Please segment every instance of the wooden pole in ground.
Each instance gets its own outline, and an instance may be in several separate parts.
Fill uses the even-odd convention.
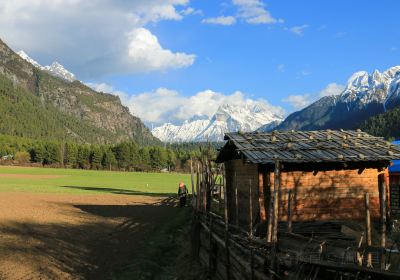
[[[235,170],[235,223],[238,228],[239,224],[239,213],[238,196],[238,187],[237,174]]]
[[[367,193],[365,193],[365,209],[366,235],[366,240],[367,246],[371,246],[372,245],[371,232],[371,220],[370,215],[369,198],[369,194]],[[372,267],[372,257],[370,252],[369,251],[367,258],[367,265],[368,267]]]
[[[199,162],[197,165],[196,182],[196,210],[199,211],[200,209],[200,177],[199,166]]]
[[[252,193],[252,181],[250,178],[249,183],[249,237],[252,238],[253,238],[253,210]]]
[[[258,175],[258,197],[260,213],[260,222],[263,223],[266,221],[266,213],[264,195],[265,197],[264,190],[265,189],[264,182],[264,174],[263,170],[261,166],[259,166]]]
[[[266,243],[271,243],[272,241],[272,236],[273,218],[273,192],[271,192],[271,174],[272,173],[268,172],[268,185],[270,196],[269,196],[268,215],[267,235],[266,241],[268,242]]]
[[[273,272],[271,275],[271,279],[276,279],[275,274],[277,273],[276,269],[277,259],[277,243],[278,239],[277,237],[278,233],[278,229],[279,205],[278,206],[279,201],[280,179],[280,163],[277,159],[275,162],[274,181],[273,205],[273,214],[272,235],[272,252],[271,269]]]
[[[385,268],[385,253],[384,255],[386,244],[386,213],[386,191],[385,178],[385,174],[380,174],[378,178],[379,190],[380,212],[380,241],[380,245],[382,248],[381,259],[380,257],[381,269],[384,270]]]
[[[227,279],[231,279],[230,274],[230,262],[229,243],[229,229],[228,210],[228,202],[225,178],[225,168],[223,168],[223,172],[222,173],[224,185],[223,184],[224,194],[224,208],[225,228],[225,245],[226,269],[226,273]]]
[[[194,160],[190,159],[190,165],[191,175],[191,179],[192,195],[192,207],[195,208],[195,199],[196,195],[195,197],[194,186],[194,176],[193,165],[193,161]]]
[[[277,242],[278,225],[279,207],[279,202],[280,180],[280,163],[277,159],[275,162],[274,183],[274,192],[273,196],[274,200],[273,205],[273,225],[272,238],[272,242],[275,243]]]
[[[287,212],[288,210],[287,217],[288,221],[287,222],[287,230],[290,234],[292,231],[292,204],[292,190],[289,190],[288,195],[288,207]]]

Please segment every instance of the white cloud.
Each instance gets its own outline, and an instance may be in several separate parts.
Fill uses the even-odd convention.
[[[150,124],[159,125],[168,122],[178,124],[195,116],[203,116],[212,117],[219,107],[224,104],[237,105],[241,105],[251,103],[257,103],[269,109],[270,111],[279,115],[284,115],[284,111],[281,107],[272,105],[267,101],[263,99],[254,99],[247,97],[244,93],[237,91],[231,94],[225,94],[209,90],[201,91],[191,96],[185,96],[174,90],[163,88],[159,88],[153,91],[145,92],[135,95],[129,95],[123,92],[114,90],[110,85],[105,84],[85,83],[89,86],[96,90],[114,94],[119,96],[123,104],[128,107],[132,114],[141,118],[145,123]]]
[[[198,10],[191,7],[189,7],[181,11],[181,14],[185,15],[183,16],[194,15],[201,15],[199,16],[203,15],[203,14],[202,10]]]
[[[137,28],[130,32],[128,36],[129,40],[128,53],[130,59],[128,61],[131,66],[131,69],[138,72],[147,72],[157,70],[164,70],[170,68],[180,68],[189,66],[193,64],[195,59],[195,55],[182,53],[173,53],[172,51],[162,48],[156,36],[155,36],[148,30],[144,28]]]
[[[303,108],[311,103],[311,99],[309,94],[306,94],[302,95],[291,95],[282,100],[284,102],[288,103],[293,107],[296,109],[300,109]]]
[[[202,23],[214,24],[223,25],[232,25],[236,23],[236,18],[232,16],[218,16],[220,17],[211,18],[207,18],[202,20]]]
[[[283,20],[274,18],[271,14],[266,8],[264,3],[260,0],[233,0],[233,4],[238,7],[238,17],[244,20],[248,23],[253,24],[269,24],[279,22],[283,22]]]
[[[297,110],[302,109],[307,106],[314,102],[320,98],[327,96],[332,96],[341,94],[345,88],[345,86],[340,84],[334,83],[330,83],[318,93],[316,94],[309,94],[295,95],[291,95],[283,99],[282,101],[287,103],[291,105],[293,108]]]
[[[87,1],[83,0],[1,0],[0,5],[0,28],[2,38],[15,49],[22,49],[39,60],[43,64],[58,60],[77,73],[79,77],[83,79],[100,74],[128,73],[140,70],[135,63],[128,63],[131,38],[131,31],[135,29],[145,27],[149,24],[165,20],[180,21],[188,12],[195,13],[188,5],[189,0],[137,0],[133,1],[119,0],[112,1],[96,0]],[[178,65],[187,65],[187,63],[172,63],[173,69]],[[155,71],[167,69],[163,63],[161,69],[151,68]],[[175,55],[182,57],[179,52]]]
[[[345,86],[340,84],[334,83],[329,83],[324,89],[319,92],[319,97],[329,96],[338,95],[342,93],[344,91],[345,87]]]
[[[299,36],[303,36],[305,29],[306,29],[310,26],[308,24],[304,24],[300,26],[295,26],[288,29],[291,32]]]

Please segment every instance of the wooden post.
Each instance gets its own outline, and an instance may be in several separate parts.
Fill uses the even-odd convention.
[[[275,161],[274,183],[274,189],[273,200],[274,198],[273,205],[273,225],[272,238],[272,242],[275,243],[277,242],[278,222],[279,214],[279,201],[280,181],[280,164],[278,160]]]
[[[225,244],[226,264],[226,269],[227,279],[230,279],[230,262],[229,243],[229,229],[228,210],[228,201],[227,195],[225,179],[224,182],[223,189],[224,187],[224,207],[225,227]],[[223,175],[224,177],[225,173],[223,170]]]
[[[386,221],[387,223],[386,216],[386,202],[387,204],[386,197],[386,189],[385,178],[385,174],[380,174],[378,178],[379,190],[380,212],[380,245],[382,248],[381,259],[380,257],[381,269],[384,270],[385,268],[385,258],[386,236]]]
[[[371,246],[372,245],[371,232],[371,222],[369,204],[369,194],[367,193],[365,193],[365,209],[366,235],[366,240],[367,246]],[[368,253],[367,262],[367,267],[372,267],[372,258],[371,253]]]
[[[238,228],[239,224],[239,213],[238,196],[238,187],[237,174],[235,170],[235,223]]]
[[[197,165],[196,182],[196,208],[198,212],[200,209],[200,181],[199,162]]]
[[[278,206],[279,202],[280,180],[280,163],[277,159],[275,162],[274,181],[273,205],[273,214],[272,235],[272,251],[271,270],[275,273],[276,273],[276,264],[277,262],[276,257],[277,247],[278,237],[277,239],[278,232],[279,204]],[[271,274],[271,279],[276,279],[275,275],[276,274]]]
[[[191,158],[190,162],[191,178],[192,195],[192,207],[195,208],[195,200],[194,183],[194,176],[193,165],[193,161]]]
[[[288,210],[287,217],[287,230],[290,234],[292,231],[292,204],[292,190],[289,190],[288,195],[288,207],[287,212]]]
[[[262,166],[259,166],[258,175],[258,183],[259,181],[258,187],[259,191],[258,193],[258,197],[260,213],[260,222],[262,223],[266,221],[266,215],[265,204],[264,195],[265,197],[264,190],[265,189],[264,182],[264,173],[261,167]]]
[[[252,238],[253,238],[253,210],[252,193],[252,181],[250,178],[249,183],[249,237]]]
[[[268,184],[270,195],[269,199],[268,212],[268,218],[267,233],[267,237],[266,239],[267,243],[271,243],[272,241],[272,234],[273,216],[273,194],[271,191],[271,174],[272,173],[268,172]]]

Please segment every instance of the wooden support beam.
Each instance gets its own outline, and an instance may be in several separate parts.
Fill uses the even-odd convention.
[[[269,202],[268,211],[268,216],[267,235],[267,239],[266,237],[267,243],[271,243],[272,241],[272,237],[273,219],[273,202],[274,198],[273,197],[273,193],[271,190],[271,174],[272,173],[268,172],[268,185],[270,192]]]
[[[192,197],[192,206],[193,208],[197,207],[195,205],[195,199],[196,195],[195,197],[194,186],[194,176],[193,165],[193,161],[194,160],[190,159],[190,165],[191,177],[191,181]]]
[[[371,246],[372,244],[371,224],[370,210],[369,201],[369,194],[367,193],[365,193],[365,210],[366,236],[366,240],[367,246]],[[368,253],[367,260],[367,267],[372,267],[372,257],[371,253]]]
[[[274,198],[273,205],[273,223],[272,238],[272,242],[275,243],[277,242],[278,225],[279,211],[279,194],[281,182],[280,163],[277,159],[275,162],[274,181],[274,187],[273,200]]]
[[[235,183],[234,181],[235,187],[235,224],[238,228],[239,226],[239,213],[238,196],[238,187],[237,174],[235,170]]]
[[[265,202],[264,198],[265,196],[264,191],[265,193],[264,178],[264,173],[261,167],[259,165],[258,176],[258,199],[259,203],[260,219],[261,223],[265,222],[266,220],[266,215]]]
[[[196,181],[196,210],[199,211],[200,209],[200,182],[199,163],[197,164]]]
[[[231,279],[230,267],[230,261],[229,242],[229,229],[228,210],[228,201],[226,188],[226,184],[225,179],[224,180],[224,186],[223,184],[224,192],[224,208],[225,228],[225,246],[226,266],[226,275],[227,279]],[[225,177],[225,168],[223,168],[223,178],[226,178]]]
[[[252,238],[253,238],[253,209],[252,192],[252,181],[250,178],[249,183],[249,237]]]
[[[385,174],[380,174],[378,177],[379,192],[380,212],[380,246],[382,247],[382,251],[380,259],[381,269],[385,271],[385,253],[384,255],[386,244],[386,232],[387,214],[386,210],[387,206],[386,191]]]
[[[278,234],[278,224],[279,212],[278,214],[279,208],[279,197],[281,178],[280,167],[280,163],[277,159],[275,162],[274,180],[273,207],[273,214],[272,237],[272,257],[270,270],[276,272],[277,256]],[[273,280],[277,277],[272,273],[271,275],[271,279]]]

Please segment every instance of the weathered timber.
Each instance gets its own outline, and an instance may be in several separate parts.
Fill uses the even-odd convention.
[[[367,193],[365,193],[365,220],[366,236],[366,240],[367,246],[371,246],[372,244],[372,243],[371,222],[369,200],[369,194]],[[368,267],[372,267],[372,257],[370,253],[368,253],[367,265]]]
[[[292,190],[289,190],[288,195],[288,212],[287,216],[288,216],[287,226],[287,230],[290,234],[292,231]]]

